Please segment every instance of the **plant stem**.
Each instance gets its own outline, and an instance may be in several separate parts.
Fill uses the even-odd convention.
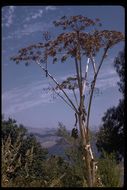
[[[93,84],[92,85],[90,97],[89,102],[88,106],[89,104],[88,109],[87,122],[87,130],[88,132],[89,122],[90,114],[92,99],[94,90],[97,78],[99,71],[101,67],[106,54],[108,50],[108,46],[105,50],[101,60],[99,66],[95,75],[94,76]]]
[[[36,62],[43,70],[43,71],[47,73],[47,74],[55,83],[63,93],[66,97],[74,109],[77,114],[78,112],[78,111],[74,104],[65,92],[61,87],[60,85],[52,75],[43,67],[42,66],[39,62],[40,61],[36,61]]]

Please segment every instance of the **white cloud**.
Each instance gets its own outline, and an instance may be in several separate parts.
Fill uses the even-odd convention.
[[[110,88],[115,88],[117,87],[117,83],[119,80],[118,74],[117,73],[115,69],[112,65],[108,64],[110,65],[107,65],[101,69],[98,75],[97,81],[96,83],[96,87],[100,89],[101,90],[106,90]],[[69,73],[71,74],[62,75],[64,76],[59,77],[60,81],[66,80],[67,78],[71,76],[75,76],[74,73]],[[89,69],[88,76],[88,82],[91,82],[92,81],[94,76],[93,75],[92,71],[90,70]],[[112,61],[114,60],[113,58]]]
[[[22,30],[16,32],[18,33],[19,32],[21,34],[27,34],[28,33],[29,34],[35,32],[41,31],[45,30],[50,27],[50,24],[48,23],[36,22],[38,23],[28,24],[26,28],[25,26]]]
[[[22,29],[20,29],[22,28],[18,29],[9,35],[5,37],[3,37],[3,40],[6,40],[11,39],[9,40],[16,38],[20,39],[21,38],[25,36],[29,35],[36,32],[42,32],[49,29],[51,26],[52,28],[52,23],[48,23],[36,22],[37,23],[28,24],[24,24]]]
[[[47,23],[43,21],[37,20],[36,22],[36,19],[41,18],[43,14],[43,8],[41,8],[36,11],[34,11],[28,12],[27,16],[24,18],[20,26],[16,27],[14,31],[13,29],[13,32],[9,32],[7,36],[3,35],[2,41],[3,40],[11,40],[17,38],[19,39],[23,37],[31,34],[35,32],[41,32],[50,28],[51,26],[52,28],[52,22],[49,22]],[[13,24],[14,14],[15,7],[14,6],[10,6],[5,9],[3,9],[2,18],[3,26],[9,27],[10,26]]]
[[[114,67],[110,65],[105,66],[107,67],[102,67],[102,68],[99,73],[98,78],[106,78],[114,76],[118,76],[117,75],[116,71]]]
[[[24,21],[24,22],[28,22],[28,21],[37,19],[38,18],[42,17],[43,11],[41,8],[40,10],[39,10],[36,12],[31,13],[31,15],[27,16],[25,20]]]
[[[4,10],[3,15],[3,26],[5,24],[6,27],[10,27],[13,23],[14,15],[15,6],[9,6],[7,10],[6,9],[6,13]]]
[[[8,114],[16,113],[30,108],[44,103],[51,103],[51,94],[49,93],[45,93],[43,92],[43,88],[47,87],[47,85],[46,83],[42,83],[42,81],[38,81],[31,84],[28,84],[24,86],[21,86],[5,92],[2,95],[2,105],[3,113]]]
[[[47,86],[47,81],[38,81],[22,86],[20,86],[9,91],[4,92],[2,95],[2,104],[3,113],[8,114],[10,114],[18,112],[31,108],[35,106],[41,105],[44,103],[50,103],[51,99],[51,95],[49,91],[49,93],[44,93],[43,88],[46,88]],[[117,74],[113,68],[111,70],[111,67],[107,67],[105,73],[105,69],[100,72],[100,74],[96,84],[96,87],[100,89],[102,91],[106,90],[110,88],[115,88],[117,87],[117,83],[119,80],[119,78]],[[71,75],[65,74],[67,75],[60,76],[58,77],[59,81],[63,80],[69,76]],[[73,98],[71,91],[67,90],[67,94],[71,96],[72,100]],[[79,94],[78,89],[76,92],[77,96]],[[86,91],[88,90],[87,88]]]
[[[107,65],[103,67],[103,65],[98,76],[96,87],[100,88],[101,90],[105,90],[109,88],[113,88],[117,87],[117,83],[119,80],[118,74],[117,73],[115,69],[111,63],[112,63],[114,59],[112,58],[113,59],[109,59],[108,62],[104,63]]]
[[[36,12],[32,17],[34,19],[35,19],[42,16],[43,12],[43,10],[39,10],[37,14]]]
[[[112,76],[102,79],[98,79],[97,82],[96,87],[102,90],[107,90],[105,89],[117,87],[117,83],[119,80],[120,79],[116,76],[114,76],[110,77]]]
[[[45,9],[46,11],[51,10],[56,10],[57,9],[56,6],[46,6]]]
[[[5,40],[9,40],[13,38],[12,34],[10,35],[9,35],[5,37],[2,38],[3,42]]]
[[[9,7],[12,12],[14,12],[15,7],[13,6],[9,6]]]

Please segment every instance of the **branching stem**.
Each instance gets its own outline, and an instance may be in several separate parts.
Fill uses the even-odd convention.
[[[75,111],[77,114],[78,112],[78,111],[74,104],[71,100],[66,93],[61,87],[60,85],[52,75],[41,65],[39,61],[36,61],[37,64],[42,68],[45,73],[47,73],[47,74],[55,83],[63,93],[68,100]]]
[[[94,90],[97,78],[99,71],[101,67],[106,54],[109,48],[108,47],[104,49],[106,50],[104,52],[101,60],[96,73],[94,76],[94,81],[93,79],[92,85],[90,97],[88,107],[87,123],[87,130],[88,132],[89,122],[90,114],[92,99]]]

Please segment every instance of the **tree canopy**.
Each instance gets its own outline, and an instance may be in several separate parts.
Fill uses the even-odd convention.
[[[123,97],[119,102],[118,106],[110,108],[107,110],[102,118],[102,125],[97,135],[97,146],[99,151],[103,152],[104,149],[107,153],[111,153],[114,152],[117,160],[121,160],[124,156],[124,123],[125,119],[124,114],[124,96]],[[114,65],[118,74],[120,78],[120,82],[118,82],[120,92],[124,95],[125,90],[125,62],[124,51],[121,51],[115,59],[114,64]]]
[[[125,50],[122,51],[121,50],[116,58],[115,57],[114,63],[114,67],[115,67],[118,74],[120,78],[120,82],[118,82],[119,87],[119,91],[124,95],[125,91]]]

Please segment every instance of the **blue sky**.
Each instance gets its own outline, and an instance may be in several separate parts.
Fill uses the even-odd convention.
[[[61,99],[52,100],[51,93],[44,93],[43,90],[49,83],[38,66],[33,64],[27,67],[22,63],[18,65],[11,61],[10,62],[10,57],[17,54],[18,50],[23,47],[26,47],[32,44],[37,43],[42,41],[42,32],[49,30],[54,38],[59,32],[63,32],[53,26],[52,22],[65,15],[69,16],[81,14],[92,19],[100,18],[102,25],[102,29],[116,30],[119,31],[124,32],[124,27],[125,23],[124,16],[125,18],[124,8],[120,6],[7,6],[2,8],[2,113],[4,113],[6,117],[10,116],[16,119],[18,123],[21,123],[27,126],[40,128],[51,127],[57,127],[59,121],[64,123],[70,130],[74,124],[74,114],[69,107],[67,107]],[[101,123],[101,118],[106,110],[110,107],[118,104],[121,95],[118,90],[117,82],[120,80],[113,66],[113,61],[119,51],[123,49],[124,43],[120,43],[111,49],[103,65],[98,79],[97,86],[102,94],[94,98],[91,112],[90,123],[91,127],[96,129]],[[49,71],[54,75],[58,81],[60,81],[70,75],[74,75],[74,66],[70,63],[60,63],[55,65],[49,64]],[[90,74],[92,74],[90,70]]]

